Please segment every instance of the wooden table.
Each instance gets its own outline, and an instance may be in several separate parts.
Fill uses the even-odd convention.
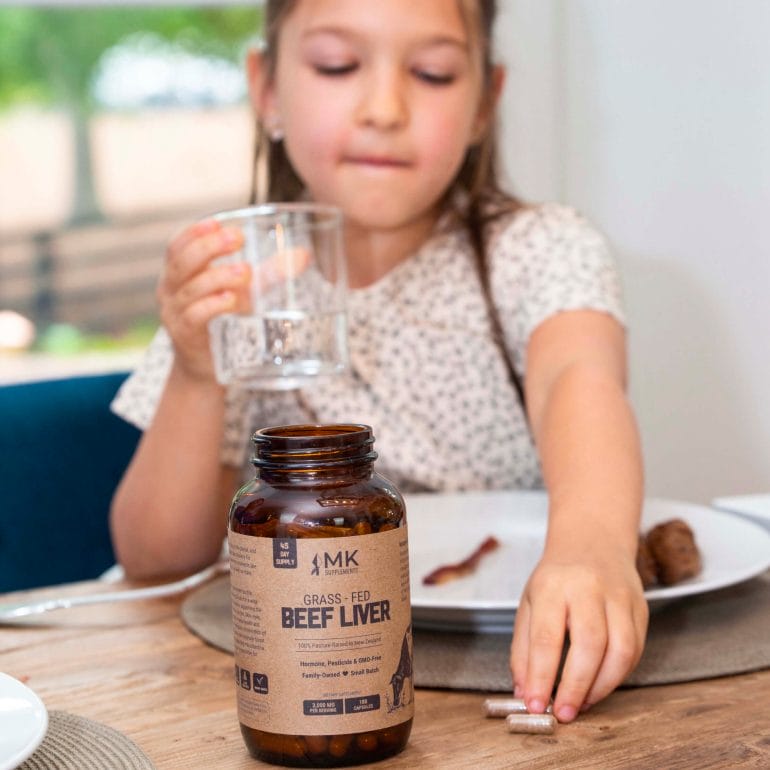
[[[27,682],[41,697],[49,710],[63,710],[107,724],[131,737],[161,769],[172,768],[215,769],[268,767],[249,757],[242,742],[236,718],[231,656],[206,645],[186,629],[179,616],[180,597],[57,611],[16,626],[0,626],[0,670]],[[481,717],[483,693],[418,689],[415,722],[409,745],[401,755],[370,766],[385,768],[662,768],[770,768],[770,669],[760,672],[686,684],[620,690],[569,725],[559,725],[552,736],[508,735],[502,722]],[[0,602],[44,595],[101,591],[112,587],[94,582],[1,597]]]

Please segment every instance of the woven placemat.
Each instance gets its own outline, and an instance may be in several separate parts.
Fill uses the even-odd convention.
[[[50,711],[48,728],[45,738],[33,754],[19,766],[18,770],[154,770],[154,764],[129,738],[116,730],[103,724],[64,711]]]
[[[695,680],[746,672],[770,667],[770,572],[761,577],[721,590],[688,597],[658,608],[651,613],[649,630],[644,654],[640,663],[623,684],[630,686],[654,685]],[[506,634],[453,633],[414,629],[414,669],[416,686],[491,691],[511,691],[511,678],[508,664],[511,636]],[[229,580],[226,576],[199,589],[188,597],[182,605],[182,617],[187,626],[206,642],[228,652],[233,652],[229,591]]]

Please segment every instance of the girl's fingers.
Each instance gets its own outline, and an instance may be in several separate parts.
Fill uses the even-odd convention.
[[[511,649],[511,656],[510,663],[515,697],[523,697],[528,665],[529,628],[530,608],[528,599],[522,597],[516,612],[514,631]]]
[[[642,654],[647,625],[646,608],[642,613],[643,619],[636,620],[639,613],[630,614],[624,606],[610,604],[607,608],[607,617],[609,633],[607,649],[600,669],[593,684],[585,698],[585,707],[591,706],[611,693],[627,676],[637,664]]]
[[[168,299],[168,305],[180,314],[188,306],[208,295],[227,290],[233,291],[239,299],[247,301],[246,311],[250,302],[250,293],[248,289],[251,274],[249,266],[241,262],[223,265],[216,265],[202,271],[194,276],[179,288],[177,292]]]
[[[210,218],[198,222],[188,226],[175,236],[169,243],[167,249],[167,253],[179,253],[194,239],[213,232],[220,229],[220,224],[214,219]]]
[[[562,597],[552,594],[551,598],[541,597],[537,603],[532,606],[529,624],[528,661],[524,697],[529,711],[535,713],[543,713],[550,699],[562,653],[566,624],[566,607]]]
[[[649,606],[646,599],[642,594],[632,610],[632,616],[634,627],[639,644],[638,657],[635,666],[639,661],[643,653],[648,629],[649,617]]]
[[[577,715],[595,681],[600,670],[604,671],[607,664],[608,637],[607,618],[602,600],[580,600],[572,604],[569,609],[570,644],[554,704],[554,715],[562,722],[572,721]],[[614,669],[607,669],[605,673],[611,679]]]
[[[239,230],[221,228],[218,223],[209,221],[194,225],[178,237],[169,248],[164,274],[158,287],[162,323],[168,330],[174,342],[177,359],[185,361],[190,370],[209,375],[211,370],[207,325],[213,318],[224,313],[249,313],[252,309],[252,270],[245,262],[226,262],[219,264],[210,264],[211,260],[235,250],[242,245],[242,236]],[[254,282],[262,291],[303,271],[311,261],[310,253],[304,249],[293,249],[277,253],[262,263],[256,272]]]
[[[167,293],[173,294],[199,273],[203,272],[212,259],[232,252],[241,247],[243,238],[239,230],[230,228],[221,229],[215,221],[216,230],[200,232],[194,237],[187,231],[169,248],[162,284]],[[264,292],[276,285],[301,274],[311,262],[311,254],[306,248],[293,248],[277,252],[260,263],[254,270],[254,279],[255,287],[258,292]],[[234,263],[232,267],[240,266],[240,269],[248,268],[245,263]]]
[[[238,301],[236,293],[230,290],[226,290],[218,293],[208,295],[190,304],[178,318],[177,323],[182,335],[186,332],[194,334],[205,328],[210,320],[220,314],[235,311]]]
[[[179,312],[170,313],[167,308],[161,311],[161,320],[171,336],[174,345],[175,359],[180,366],[193,375],[209,379],[214,376],[213,363],[210,350],[208,324],[215,317],[225,313],[237,312],[239,300],[237,292],[228,289],[206,295],[189,304]]]
[[[163,288],[169,293],[173,293],[193,276],[204,269],[212,259],[234,252],[242,245],[243,237],[239,230],[232,228],[222,228],[215,222],[216,227],[213,231],[207,230],[196,235],[183,234],[178,242],[171,245],[168,250],[162,282]]]

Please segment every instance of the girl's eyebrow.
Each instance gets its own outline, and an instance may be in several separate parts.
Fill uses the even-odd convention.
[[[465,53],[469,52],[469,46],[466,40],[449,35],[435,35],[424,38],[419,38],[413,42],[412,47],[421,49],[448,46],[458,49]],[[301,38],[305,40],[318,36],[328,35],[342,38],[353,41],[362,40],[365,36],[353,30],[344,27],[330,26],[310,28],[302,33]]]

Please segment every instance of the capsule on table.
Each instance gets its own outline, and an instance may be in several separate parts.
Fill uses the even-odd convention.
[[[527,714],[528,710],[524,700],[520,698],[488,698],[483,701],[482,710],[484,716],[490,718],[504,718],[511,714]],[[549,704],[546,709],[546,713],[552,713],[552,705]]]
[[[508,732],[513,733],[547,734],[552,734],[555,728],[556,720],[552,714],[530,714],[511,714],[506,717],[506,723]]]

